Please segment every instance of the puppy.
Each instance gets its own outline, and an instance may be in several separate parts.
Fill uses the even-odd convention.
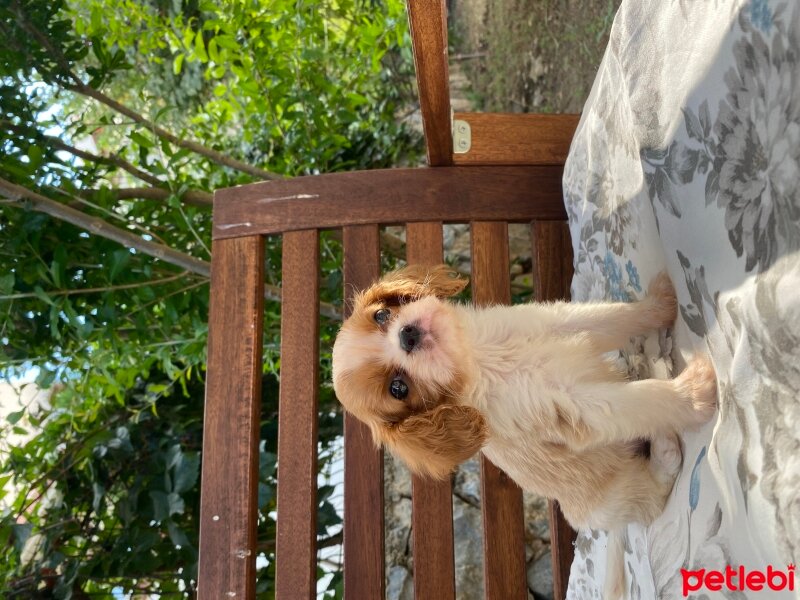
[[[682,459],[675,432],[707,423],[716,410],[716,382],[712,365],[706,357],[695,357],[675,380],[628,381],[603,354],[621,347],[634,335],[673,324],[678,304],[669,278],[664,272],[654,279],[644,300],[632,303],[557,303],[478,308],[447,302],[468,284],[444,265],[433,267],[411,266],[389,274],[355,297],[353,312],[340,329],[333,350],[333,386],[343,407],[369,427],[374,439],[403,460],[413,473],[446,479],[457,465],[479,451],[528,491],[557,500],[573,528],[594,528],[612,531],[609,568],[619,571],[607,578],[606,597],[619,596],[623,584],[621,531],[631,521],[647,525],[661,513]],[[641,452],[642,440],[651,440],[651,457]]]

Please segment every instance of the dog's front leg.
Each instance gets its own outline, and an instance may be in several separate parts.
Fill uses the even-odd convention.
[[[549,305],[552,321],[550,325],[556,333],[567,334],[584,332],[589,334],[590,340],[600,352],[606,352],[624,347],[631,337],[653,330],[672,325],[677,315],[677,300],[673,286],[666,272],[661,272],[650,284],[646,298],[640,301],[629,303],[560,303]]]
[[[717,393],[715,372],[709,359],[704,356],[696,356],[679,376],[671,380],[652,379],[630,382],[601,382],[581,384],[571,391],[572,407],[559,409],[559,431],[567,443],[577,449],[598,445],[641,438],[649,438],[669,432],[698,427],[707,422],[715,413]]]

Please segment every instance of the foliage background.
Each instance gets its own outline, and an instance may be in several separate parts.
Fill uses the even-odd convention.
[[[36,375],[36,383],[54,392],[10,414],[3,424],[0,452],[0,596],[11,598],[77,598],[125,596],[191,597],[196,579],[198,488],[210,249],[211,191],[257,180],[344,170],[393,166],[417,159],[420,143],[401,119],[413,101],[411,53],[402,0],[0,0],[0,311],[0,361],[4,380]],[[267,241],[267,301],[260,484],[259,597],[271,597],[275,494],[280,265],[280,243]],[[322,375],[341,298],[340,247],[334,235],[321,239],[323,268]],[[320,470],[329,469],[341,423],[329,388],[321,397]],[[318,498],[321,545],[335,544],[338,518],[330,503],[331,488],[323,487]],[[327,577],[329,597],[340,595],[340,579]]]

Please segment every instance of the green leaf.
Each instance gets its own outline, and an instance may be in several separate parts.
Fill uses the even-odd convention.
[[[185,53],[180,53],[174,58],[173,63],[173,72],[176,76],[180,74],[185,57]]]
[[[63,246],[57,246],[50,268],[54,285],[61,290],[65,285],[65,267],[67,259],[66,255],[66,251]]]
[[[201,62],[205,63],[209,60],[204,43],[202,30],[198,30],[195,37],[194,41],[194,45],[195,53],[198,58]]]
[[[183,457],[182,450],[180,444],[174,444],[168,448],[164,456],[166,464],[167,469],[172,469],[182,461]]]
[[[92,508],[95,512],[99,511],[101,503],[105,494],[105,488],[101,484],[97,482],[93,482],[92,485],[93,495]]]
[[[37,297],[43,302],[51,306],[54,306],[54,302],[44,291],[41,286],[34,286],[34,292]]]
[[[91,30],[92,34],[96,34],[102,28],[103,18],[102,10],[99,5],[95,5],[91,7],[90,18],[90,22]]]
[[[183,454],[181,459],[176,466],[173,481],[173,490],[180,494],[192,489],[198,480],[199,475],[200,460],[198,454]]]
[[[167,494],[162,491],[152,490],[148,493],[152,502],[153,515],[153,519],[158,522],[166,520],[170,515],[170,503]]]
[[[14,545],[18,553],[22,553],[24,547],[33,532],[33,525],[30,523],[14,524],[12,527],[14,534]]]
[[[176,514],[183,514],[185,509],[185,504],[183,499],[178,493],[172,492],[167,497],[169,516]]]
[[[35,382],[38,387],[46,389],[52,385],[55,380],[56,373],[55,372],[44,367],[41,367],[40,372]]]
[[[269,505],[274,497],[274,491],[273,486],[267,484],[259,481],[258,488],[258,505],[260,509],[267,509]]]
[[[113,282],[116,278],[127,266],[130,261],[131,255],[129,250],[125,249],[120,249],[113,252],[110,258],[110,265],[109,280]]]
[[[43,160],[43,152],[39,147],[34,145],[28,148],[28,156],[30,163],[32,169],[37,169],[42,164]]]
[[[268,451],[262,450],[260,451],[259,466],[259,477],[261,480],[265,480],[274,475],[277,463],[277,454]]]
[[[0,294],[12,294],[14,290],[15,280],[15,276],[13,272],[9,272],[0,276]]]
[[[220,58],[217,45],[216,39],[212,38],[209,42],[208,47],[208,55],[213,62],[218,63],[220,62]]]
[[[181,529],[178,526],[174,521],[170,520],[167,524],[169,536],[174,545],[181,547],[189,547],[191,544],[185,532]]]
[[[138,144],[144,148],[154,148],[154,142],[146,136],[134,131],[129,134],[130,139]]]
[[[228,35],[218,35],[214,38],[219,46],[230,50],[238,52],[240,49],[240,47],[233,36]]]
[[[8,414],[6,418],[7,422],[12,425],[16,425],[19,421],[25,414],[25,408]]]

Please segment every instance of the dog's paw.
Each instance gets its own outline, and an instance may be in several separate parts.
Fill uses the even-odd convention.
[[[683,459],[683,455],[679,438],[675,433],[664,433],[651,439],[650,457],[652,470],[657,478],[664,483],[672,484],[681,467]]]
[[[674,287],[669,276],[666,271],[661,271],[651,282],[648,288],[647,298],[651,301],[654,320],[657,328],[669,326],[673,324],[677,316],[678,304]]]
[[[715,414],[717,407],[717,387],[716,376],[712,362],[707,355],[696,355],[678,377],[678,383],[684,394],[691,402],[693,410],[692,419],[695,425],[700,426],[709,421]]]

